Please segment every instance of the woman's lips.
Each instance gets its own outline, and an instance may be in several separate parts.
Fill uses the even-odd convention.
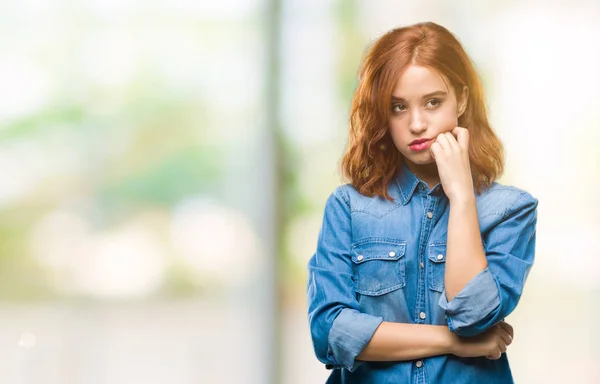
[[[431,139],[426,141],[425,141],[410,145],[409,148],[413,151],[421,151],[429,147],[432,141]]]

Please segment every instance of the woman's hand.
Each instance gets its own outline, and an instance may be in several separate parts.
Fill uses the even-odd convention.
[[[445,132],[438,135],[434,143],[431,145],[430,150],[437,166],[438,172],[443,189],[447,197],[452,201],[473,195],[473,183],[469,158],[469,133],[466,128],[456,127],[451,131]]]
[[[508,345],[512,344],[513,336],[513,327],[504,321],[502,321],[483,333],[473,337],[463,337],[453,334],[454,339],[452,344],[451,353],[460,357],[480,357],[485,356],[489,359],[494,360],[499,359],[506,350]]]

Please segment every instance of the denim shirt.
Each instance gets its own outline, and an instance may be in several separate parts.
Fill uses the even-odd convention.
[[[506,352],[497,361],[485,358],[463,358],[449,354],[407,361],[385,362],[364,362],[355,359],[369,342],[378,326],[384,321],[417,324],[447,325],[452,332],[467,337],[482,333],[502,320],[514,310],[521,296],[526,279],[534,260],[537,207],[537,199],[520,189],[495,183],[480,194],[475,193],[481,236],[489,266],[480,272],[448,303],[444,287],[444,277],[449,209],[449,201],[439,183],[431,190],[404,165],[387,189],[394,201],[361,195],[349,184],[338,187],[327,200],[316,251],[308,263],[309,273],[307,287],[309,324],[316,357],[332,371],[328,383],[513,383]]]

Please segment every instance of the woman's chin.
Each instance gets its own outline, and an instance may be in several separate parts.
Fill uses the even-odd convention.
[[[425,155],[427,156],[415,156],[405,157],[407,160],[416,165],[428,165],[434,163],[435,163],[435,161],[430,154]]]

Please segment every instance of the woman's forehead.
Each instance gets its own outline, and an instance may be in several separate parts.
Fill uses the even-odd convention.
[[[437,92],[451,93],[446,81],[439,72],[433,69],[426,67],[414,65],[410,65],[401,71],[393,87],[392,96],[399,99],[408,99],[419,98]]]

